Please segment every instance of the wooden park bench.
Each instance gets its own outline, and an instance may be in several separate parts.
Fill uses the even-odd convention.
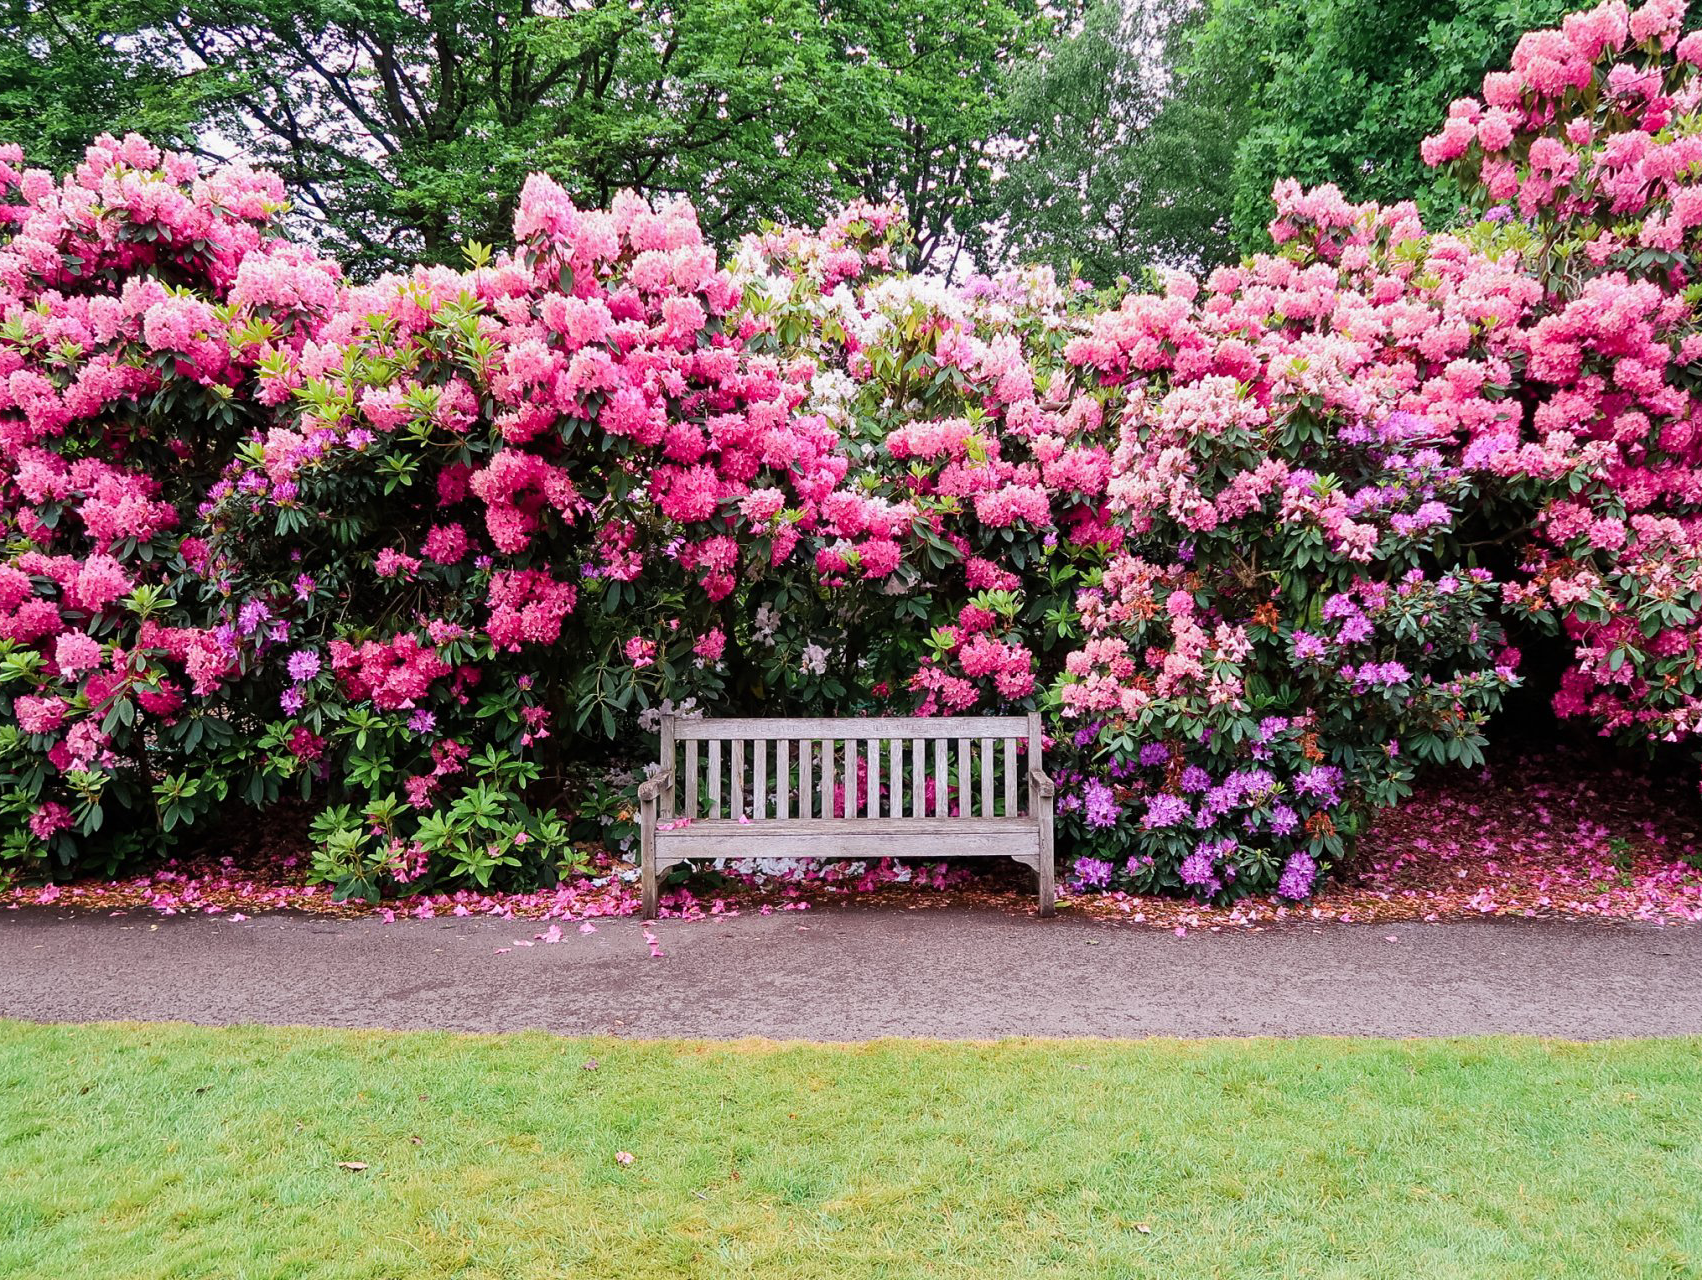
[[[1040,717],[779,719],[663,718],[659,771],[639,787],[644,919],[656,918],[659,876],[668,866],[693,859],[803,857],[824,859],[1010,857],[1037,872],[1041,916],[1054,912],[1053,784],[1043,771]]]

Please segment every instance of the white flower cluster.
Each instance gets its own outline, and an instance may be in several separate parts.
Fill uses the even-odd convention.
[[[802,667],[805,672],[819,676],[826,674],[828,663],[829,651],[821,645],[815,643],[811,643],[803,650]]]
[[[639,727],[647,732],[655,732],[659,730],[662,717],[667,714],[673,714],[682,718],[701,718],[704,714],[695,697],[688,697],[677,704],[667,699],[640,712],[637,718]]]
[[[971,305],[958,290],[953,289],[940,276],[888,276],[863,291],[863,307],[864,311],[894,314],[915,308],[960,322],[967,322],[971,315]]]

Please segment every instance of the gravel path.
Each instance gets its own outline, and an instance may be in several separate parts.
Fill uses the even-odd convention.
[[[545,925],[477,919],[385,922],[274,914],[247,920],[61,914],[41,908],[0,914],[0,1016],[55,1021],[126,1019],[493,1031],[536,1028],[564,1033],[850,1040],[884,1036],[1213,1036],[1339,1034],[1418,1036],[1507,1032],[1586,1038],[1702,1033],[1702,928],[1505,920],[1436,924],[1289,926],[1258,932],[1174,933],[1063,918],[1049,923],[980,909],[854,907],[654,925],[658,957],[637,920],[604,920],[592,934],[566,924],[560,943],[523,946]]]

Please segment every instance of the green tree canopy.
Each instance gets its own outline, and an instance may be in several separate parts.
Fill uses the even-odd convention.
[[[985,251],[995,143],[1004,130],[1003,79],[1007,63],[1035,52],[1062,18],[1035,0],[919,0],[898,8],[879,0],[436,0],[190,0],[119,5],[113,0],[14,0],[0,47],[0,139],[21,141],[35,163],[67,165],[96,133],[134,130],[213,153],[237,154],[279,170],[317,234],[360,275],[420,260],[455,261],[465,240],[502,240],[525,173],[546,170],[586,204],[605,205],[623,187],[654,197],[689,195],[711,236],[724,244],[769,218],[807,224],[851,196],[901,200],[916,231],[915,265],[945,267]]]
[[[919,0],[898,9],[880,0],[565,0],[204,0],[119,6],[111,0],[16,0],[0,65],[0,128],[41,163],[65,164],[98,132],[135,130],[264,163],[282,173],[318,234],[360,274],[422,260],[455,260],[463,241],[502,239],[524,174],[542,168],[588,204],[604,205],[622,187],[653,197],[691,196],[710,235],[723,243],[769,219],[808,223],[851,195],[901,199],[917,232],[917,263],[948,265],[963,251],[980,252],[993,171],[989,146],[1003,128],[1003,67],[1038,48],[1059,19],[1035,0]]]
[[[967,257],[984,260],[990,250],[986,223],[996,215],[993,190],[997,163],[1010,124],[1003,82],[1010,64],[1038,53],[1074,10],[1029,0],[913,0],[898,6],[887,0],[850,0],[827,20],[836,57],[842,64],[841,92],[832,100],[838,149],[835,171],[849,188],[871,199],[899,198],[917,237],[915,267],[952,272]]]
[[[1017,152],[999,177],[997,206],[1007,256],[1018,261],[1045,260],[1061,268],[1074,263],[1089,279],[1103,283],[1146,264],[1197,265],[1222,259],[1225,251],[1235,103],[1204,92],[1175,96],[1171,69],[1197,12],[1193,0],[1148,0],[1128,7],[1119,0],[1099,0],[1074,28],[1040,56],[1017,63],[1009,78],[1011,129]]]
[[[163,26],[170,9],[160,0],[9,0],[0,11],[0,141],[22,143],[32,164],[60,171],[80,161],[89,142],[101,132],[143,132],[164,145],[182,147],[193,142],[195,123],[203,114],[205,85],[195,71],[174,54],[176,41]]]
[[[1418,198],[1432,216],[1447,212],[1451,191],[1419,161],[1418,143],[1447,106],[1503,61],[1522,31],[1557,22],[1569,0],[987,0],[527,0],[7,0],[0,51],[0,139],[21,141],[35,163],[66,166],[97,132],[137,130],[164,142],[268,163],[286,176],[303,219],[359,275],[422,260],[455,261],[464,240],[501,241],[525,173],[542,168],[587,204],[604,204],[622,187],[653,197],[690,195],[710,235],[724,245],[768,218],[807,224],[852,195],[900,199],[917,234],[912,265],[950,272],[967,263],[1044,258],[1105,281],[1149,263],[1208,265],[1265,244],[1271,184],[1281,176],[1339,184],[1352,198]]]
[[[528,0],[442,0],[428,9],[397,0],[193,0],[173,21],[181,42],[226,88],[215,123],[283,175],[338,249],[366,271],[416,259],[451,260],[464,240],[501,240],[526,172],[547,169],[585,202],[604,205],[618,189],[692,196],[711,230],[743,229],[760,217],[809,216],[833,186],[819,125],[837,73],[808,0],[692,0],[674,5],[597,1],[558,8]]]
[[[1011,256],[1080,261],[1089,276],[1102,280],[1158,261],[1208,266],[1269,245],[1270,190],[1278,178],[1294,176],[1307,185],[1335,182],[1353,199],[1416,200],[1430,217],[1447,216],[1456,197],[1448,181],[1422,165],[1418,147],[1453,99],[1475,91],[1485,72],[1503,64],[1523,31],[1555,24],[1578,0],[1102,0],[1046,50],[1014,67],[1010,80],[1014,156],[1001,179],[998,206]]]

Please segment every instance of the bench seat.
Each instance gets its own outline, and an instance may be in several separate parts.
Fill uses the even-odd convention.
[[[781,857],[790,856],[861,858],[939,858],[969,856],[1006,856],[1025,862],[1039,857],[1041,845],[1036,823],[1026,817],[1024,818],[857,819],[740,821],[699,819],[671,828],[656,831],[657,866],[695,858]]]

